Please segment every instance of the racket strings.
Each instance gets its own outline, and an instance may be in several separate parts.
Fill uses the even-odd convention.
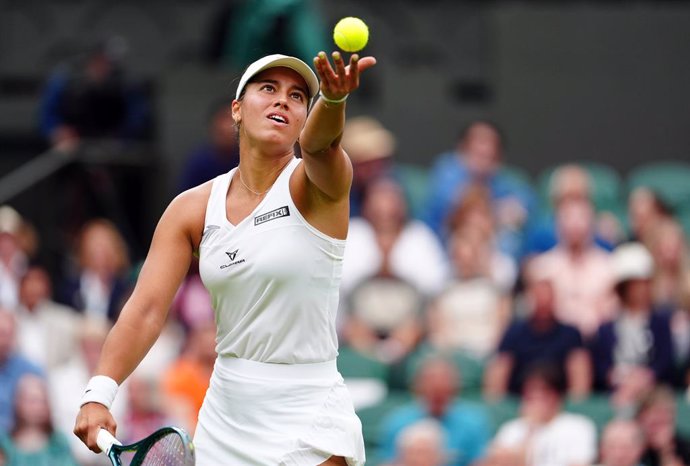
[[[136,462],[141,466],[190,466],[194,464],[193,456],[184,441],[179,435],[173,434],[163,436],[154,443],[150,447],[143,456],[141,462]]]

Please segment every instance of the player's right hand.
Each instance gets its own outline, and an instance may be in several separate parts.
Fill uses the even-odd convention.
[[[115,436],[117,425],[111,413],[104,405],[94,402],[83,404],[77,416],[74,429],[74,434],[78,436],[86,445],[91,450],[96,453],[100,453],[101,451],[97,444],[97,437],[100,429],[103,428]]]

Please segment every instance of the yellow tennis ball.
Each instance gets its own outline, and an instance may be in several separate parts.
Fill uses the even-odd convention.
[[[368,41],[369,35],[369,31],[367,25],[361,19],[354,17],[345,17],[336,24],[333,31],[333,38],[337,46],[342,50],[348,52],[355,52],[359,51],[365,47]]]

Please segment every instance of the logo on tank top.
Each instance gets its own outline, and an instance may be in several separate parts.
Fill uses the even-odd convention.
[[[228,257],[230,261],[230,263],[226,264],[220,266],[220,269],[225,269],[225,268],[245,262],[245,259],[235,260],[237,256],[239,249],[237,249],[233,251],[226,251],[225,253]]]
[[[258,216],[254,218],[254,225],[256,226],[266,222],[291,215],[288,206],[284,206],[279,208]]]

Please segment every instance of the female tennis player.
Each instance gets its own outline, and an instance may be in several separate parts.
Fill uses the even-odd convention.
[[[352,176],[351,162],[339,144],[345,119],[345,100],[359,85],[360,73],[376,63],[375,58],[352,55],[347,66],[339,52],[333,52],[333,65],[323,51],[313,60],[318,78],[309,66],[295,57],[268,55],[249,66],[240,80],[231,112],[239,130],[240,166],[175,198],[161,217],[135,289],[105,343],[97,374],[86,387],[74,432],[95,452],[99,427],[115,433],[115,423],[108,409],[119,385],[137,366],[159,335],[170,305],[195,253],[199,255],[201,276],[211,295],[217,322],[217,359],[194,438],[198,466],[285,465],[363,465],[365,460],[361,426],[336,366],[337,346],[335,318],[349,213],[348,197]],[[296,158],[294,148],[298,141],[302,159]],[[320,96],[310,110],[310,103],[320,89]]]

